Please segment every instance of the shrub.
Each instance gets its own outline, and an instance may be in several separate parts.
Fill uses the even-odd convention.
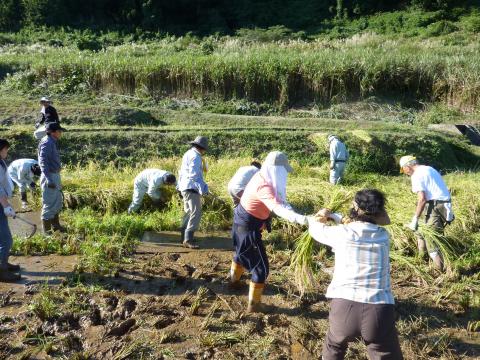
[[[426,28],[425,33],[426,36],[435,37],[435,36],[446,35],[458,30],[460,29],[452,22],[446,20],[442,20],[431,24]]]

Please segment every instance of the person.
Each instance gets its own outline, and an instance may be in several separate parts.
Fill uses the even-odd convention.
[[[65,129],[57,122],[47,123],[46,129],[47,135],[41,141],[38,146],[38,161],[42,172],[40,180],[42,195],[42,211],[41,215],[44,234],[51,234],[52,230],[55,231],[66,232],[66,228],[60,225],[59,214],[63,205],[63,200],[60,171],[61,171],[61,164],[60,157],[57,146],[58,141]]]
[[[330,183],[335,185],[339,183],[343,177],[347,160],[348,162],[349,155],[348,151],[344,143],[335,135],[329,135],[328,137],[330,157]]]
[[[31,159],[19,159],[12,162],[8,167],[8,174],[10,178],[19,188],[21,196],[22,208],[24,210],[28,208],[27,193],[28,188],[31,188],[33,191],[36,187],[35,176],[39,177],[41,174],[41,170],[37,160]]]
[[[417,194],[417,203],[415,211],[411,221],[407,226],[412,230],[416,232],[418,250],[421,256],[427,250],[429,255],[437,269],[443,270],[443,260],[442,255],[435,241],[425,241],[425,237],[418,231],[419,220],[426,206],[425,220],[425,224],[430,227],[433,231],[439,235],[443,235],[445,227],[454,220],[454,216],[451,201],[451,195],[439,172],[430,166],[421,165],[415,157],[411,155],[407,155],[400,158],[400,172],[405,174],[411,177],[412,191]]]
[[[262,230],[269,227],[268,222],[272,212],[285,220],[303,225],[307,222],[306,217],[295,212],[286,200],[286,192],[287,176],[292,170],[285,153],[274,151],[268,154],[262,165],[261,170],[254,175],[247,185],[238,205],[234,210],[234,217],[232,229],[232,237],[234,248],[234,254],[231,266],[229,284],[231,288],[235,289],[241,286],[240,278],[245,271],[251,272],[251,280],[249,286],[249,295],[247,312],[263,312],[268,311],[268,307],[261,303],[261,299],[269,272],[269,263],[262,237]]]
[[[128,209],[128,213],[137,212],[141,205],[145,194],[146,194],[156,203],[161,200],[161,192],[160,188],[164,185],[176,185],[176,179],[174,175],[166,171],[158,169],[145,169],[137,175],[134,181],[134,190],[132,202]]]
[[[8,200],[12,195],[12,191],[5,161],[7,157],[10,145],[8,141],[4,139],[0,139],[0,202],[2,206],[2,211],[0,211],[0,282],[13,282],[18,281],[21,277],[16,272],[20,271],[20,266],[11,264],[8,261],[13,241],[12,235],[9,226],[7,217],[11,217],[14,218],[16,214]]]
[[[51,105],[52,103],[49,98],[45,97],[40,98],[40,103],[42,107],[40,113],[40,117],[38,121],[35,125],[36,131],[35,129],[34,135],[37,140],[41,140],[46,134],[46,127],[48,123],[55,122],[60,123],[58,115],[56,109]]]
[[[348,221],[334,226],[325,225],[327,218],[335,219],[338,223],[342,222],[342,218],[326,209],[320,210],[316,217],[308,217],[309,233],[314,240],[332,248],[335,255],[333,278],[327,289],[326,297],[331,299],[329,318],[329,328],[325,338],[322,355],[325,360],[343,359],[349,343],[360,337],[366,345],[370,359],[403,359],[395,326],[394,299],[391,290],[389,255],[390,242],[389,233],[382,226],[390,224],[390,220],[385,208],[386,197],[380,191],[373,189],[364,189],[356,193]]]
[[[179,178],[177,188],[183,199],[185,215],[184,215],[181,227],[181,237],[184,246],[193,249],[199,249],[198,245],[194,244],[194,232],[198,229],[202,214],[201,196],[208,194],[208,186],[204,179],[204,173],[208,170],[203,156],[208,149],[208,139],[203,136],[197,136],[194,140],[189,143],[192,147],[183,155],[181,167],[179,173]]]
[[[250,180],[261,168],[261,164],[257,161],[253,161],[249,166],[244,166],[239,168],[229,182],[227,188],[228,192],[231,197],[235,208],[239,203],[242,195],[247,185]]]

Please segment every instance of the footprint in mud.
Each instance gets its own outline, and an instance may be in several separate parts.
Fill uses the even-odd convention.
[[[117,326],[113,326],[111,329],[106,332],[105,337],[109,337],[114,336],[119,337],[124,335],[131,330],[134,325],[136,325],[136,321],[133,317],[122,322],[118,325]]]

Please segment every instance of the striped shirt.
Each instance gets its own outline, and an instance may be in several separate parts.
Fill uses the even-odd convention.
[[[390,276],[389,248],[390,240],[388,232],[383,228],[374,224],[362,222],[353,222],[345,225],[329,226],[309,219],[309,234],[317,241],[331,247],[335,253],[335,264],[333,278],[327,290],[326,297],[331,298],[340,298],[357,302],[372,304],[394,304],[394,299],[391,291]]]

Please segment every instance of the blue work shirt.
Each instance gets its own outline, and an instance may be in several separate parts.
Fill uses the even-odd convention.
[[[51,182],[52,180],[50,176],[51,173],[58,173],[61,169],[61,163],[59,153],[57,147],[57,142],[52,136],[48,135],[41,140],[38,146],[38,161],[43,175],[47,178],[48,182]]]
[[[208,186],[205,182],[203,178],[203,167],[201,154],[194,148],[192,148],[186,152],[183,157],[181,167],[179,173],[179,178],[177,188],[180,191],[193,190],[201,194],[201,195],[208,194]]]
[[[335,138],[330,143],[330,161],[347,161],[349,157],[349,154],[344,143],[343,143],[339,140]]]

